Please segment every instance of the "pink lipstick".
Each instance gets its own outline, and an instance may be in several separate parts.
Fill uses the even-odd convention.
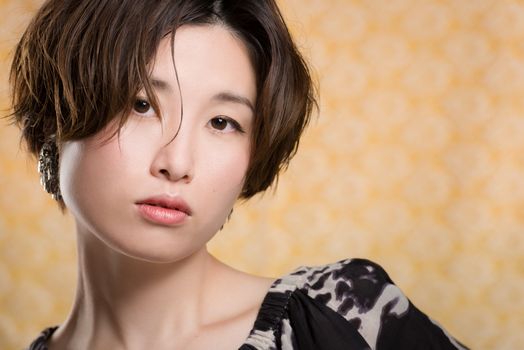
[[[155,224],[173,226],[181,224],[191,215],[191,211],[188,205],[180,198],[176,198],[165,196],[157,196],[136,202],[139,214],[146,220]]]

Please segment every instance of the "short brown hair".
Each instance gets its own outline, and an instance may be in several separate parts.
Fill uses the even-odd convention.
[[[307,125],[315,102],[315,91],[307,65],[295,45],[274,0],[48,0],[38,11],[17,45],[10,73],[12,92],[13,120],[22,128],[22,137],[35,156],[51,137],[55,137],[57,143],[81,139],[95,134],[116,118],[120,118],[120,127],[124,124],[137,93],[143,88],[152,102],[153,108],[158,112],[159,108],[150,82],[148,65],[153,59],[161,39],[184,24],[222,24],[238,36],[247,47],[255,70],[257,85],[257,94],[250,163],[241,197],[248,198],[269,187],[296,152],[300,136]]]

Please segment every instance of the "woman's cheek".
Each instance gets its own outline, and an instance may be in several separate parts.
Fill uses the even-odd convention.
[[[213,158],[215,161],[216,173],[221,173],[220,177],[225,180],[221,182],[228,184],[232,187],[242,187],[243,185],[249,162],[249,147],[243,139],[242,142],[233,143],[221,152],[217,152]]]

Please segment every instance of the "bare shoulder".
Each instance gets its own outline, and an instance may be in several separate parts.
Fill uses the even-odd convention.
[[[257,311],[262,303],[264,298],[275,279],[251,274],[241,271],[221,262],[217,260],[214,262],[213,273],[210,284],[213,286],[213,293],[209,294],[208,303],[213,305],[214,310],[222,310],[222,317],[228,314],[231,316],[246,313],[252,313]]]
[[[207,311],[206,320],[197,338],[185,347],[189,350],[206,349],[237,349],[244,343],[253,327],[259,310],[268,291],[275,279],[248,274],[225,265],[216,268],[210,282],[211,293],[208,293],[204,307]]]

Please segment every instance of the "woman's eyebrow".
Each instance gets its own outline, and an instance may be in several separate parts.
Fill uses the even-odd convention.
[[[231,102],[239,104],[246,106],[253,112],[255,111],[254,107],[250,100],[246,97],[237,94],[229,91],[225,91],[217,94],[212,97],[212,101],[213,100],[224,102]]]
[[[246,106],[254,113],[255,109],[252,103],[248,98],[233,92],[229,91],[223,91],[214,95],[211,99],[215,101],[224,102],[230,102],[240,104]],[[157,90],[169,92],[173,92],[172,86],[167,82],[163,80],[156,78],[151,78],[151,85]]]
[[[151,81],[151,85],[155,88],[161,91],[167,91],[169,92],[173,90],[170,84],[167,82],[163,80],[155,78],[152,78]]]

